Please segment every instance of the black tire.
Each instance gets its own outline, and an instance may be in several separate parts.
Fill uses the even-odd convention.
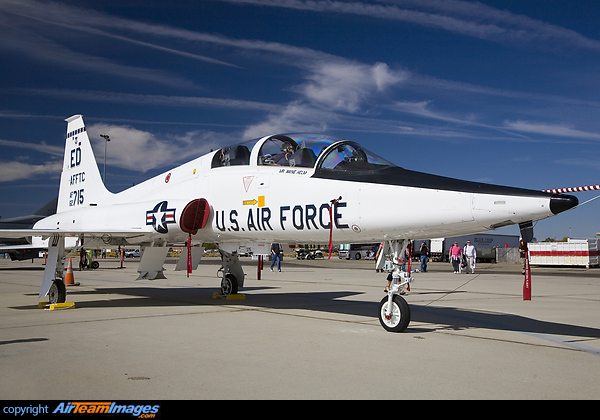
[[[100,264],[99,263],[98,261],[93,261],[91,264],[91,268],[94,269],[98,269]]]
[[[232,274],[228,274],[222,279],[221,284],[221,294],[225,296],[227,296],[238,293],[238,282],[236,278]]]
[[[361,255],[360,253],[356,253],[355,256],[355,260],[359,260],[361,259]]]
[[[57,278],[53,283],[49,290],[48,294],[49,304],[66,303],[66,287],[63,281]]]
[[[391,318],[387,319],[385,315],[388,303],[389,297],[385,296],[381,301],[379,307],[379,320],[384,329],[389,332],[403,332],[408,326],[411,317],[410,308],[407,302],[400,295],[394,295],[392,303],[392,311]]]

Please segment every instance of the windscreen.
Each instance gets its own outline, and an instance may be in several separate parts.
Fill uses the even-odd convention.
[[[354,142],[344,141],[327,151],[326,155],[323,159],[320,168],[338,171],[347,171],[354,172],[379,170],[384,168],[397,166],[392,163],[368,150]]]

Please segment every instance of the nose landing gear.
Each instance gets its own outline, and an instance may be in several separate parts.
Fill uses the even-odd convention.
[[[406,259],[406,250],[410,243],[410,240],[393,240],[385,244],[383,252],[387,261],[386,266],[392,266],[392,283],[389,288],[388,295],[381,300],[379,307],[379,319],[380,323],[385,330],[391,332],[403,332],[407,327],[410,321],[411,315],[410,308],[407,302],[400,294],[404,292],[404,287],[414,281],[409,272],[403,271],[400,255]]]
[[[391,296],[387,296],[382,299],[379,306],[379,319],[380,323],[385,330],[389,332],[403,332],[407,327],[411,319],[410,307],[402,296],[391,294]]]
[[[245,276],[236,251],[230,253],[220,249],[220,251],[222,258],[222,266],[218,271],[217,276],[222,275],[221,288],[221,295],[228,296],[237,294],[240,287],[243,287]]]

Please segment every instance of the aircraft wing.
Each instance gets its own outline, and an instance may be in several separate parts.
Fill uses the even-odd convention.
[[[31,244],[18,245],[27,247],[19,249],[48,248],[48,239],[54,237],[62,237],[66,238],[66,247],[69,248],[75,247],[80,238],[84,238],[84,245],[87,247],[106,247],[111,245],[116,246],[136,246],[140,243],[148,240],[148,233],[133,229],[128,231],[120,230],[88,231],[74,230],[70,231],[66,230],[48,229],[26,229],[22,230],[6,229],[0,229],[0,238],[20,238],[31,237]],[[6,251],[18,249],[16,245],[12,246],[8,246],[0,247],[0,251]]]
[[[44,229],[26,229],[22,230],[16,229],[0,229],[0,237],[7,238],[20,238],[32,236],[44,236],[48,237],[55,233],[62,233],[53,229],[53,231]]]
[[[27,229],[23,230],[9,229],[0,229],[0,237],[11,238],[34,237],[40,237],[47,238],[54,235],[62,235],[67,237],[86,236],[92,236],[90,237],[98,236],[109,235],[127,238],[128,237],[135,237],[144,236],[144,232],[135,231],[134,229],[128,231],[118,230],[88,231],[89,230],[82,231],[80,230],[74,231],[51,229]]]
[[[12,245],[0,246],[0,253],[5,252],[16,250],[26,250],[35,249],[39,249],[42,247],[32,244],[22,244],[20,245]]]
[[[46,250],[48,246],[40,246],[32,244],[22,244],[20,245],[12,245],[0,246],[0,253],[8,253],[12,261],[19,260],[28,260],[34,258],[40,257],[40,252]]]

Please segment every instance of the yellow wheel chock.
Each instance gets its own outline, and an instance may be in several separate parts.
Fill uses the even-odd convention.
[[[74,302],[70,302],[51,304],[48,302],[39,302],[38,307],[40,309],[52,310],[59,309],[67,309],[76,307]]]
[[[228,300],[245,300],[245,295],[241,294],[237,294],[225,295],[220,294],[215,292],[213,295],[213,299],[217,299],[218,298]]]

